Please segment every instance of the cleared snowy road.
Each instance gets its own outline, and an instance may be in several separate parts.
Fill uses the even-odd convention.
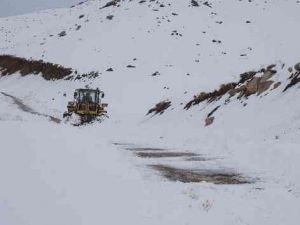
[[[186,184],[178,182],[169,182],[161,178],[150,169],[146,167],[144,162],[132,155],[132,152],[125,151],[112,144],[110,139],[103,137],[97,126],[76,128],[64,125],[57,125],[47,122],[12,122],[0,121],[1,148],[0,153],[0,220],[2,224],[54,225],[67,224],[79,225],[86,224],[179,224],[199,224],[199,220],[212,224],[253,224],[257,221],[267,224],[272,221],[278,220],[287,224],[292,224],[298,217],[297,199],[292,192],[287,192],[278,185],[270,184],[255,184],[220,186],[207,183]],[[295,206],[285,209],[275,203],[279,201],[284,204]]]

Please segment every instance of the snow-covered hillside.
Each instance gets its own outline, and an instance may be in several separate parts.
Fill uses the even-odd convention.
[[[291,81],[290,74],[297,76],[296,70],[289,69],[300,61],[299,1],[291,0],[256,1],[236,0],[216,1],[163,0],[157,1],[102,1],[96,0],[84,2],[71,8],[50,10],[19,16],[0,19],[0,54],[20,57],[54,63],[76,70],[80,74],[98,70],[100,76],[92,79],[62,80],[47,81],[39,75],[22,76],[18,73],[0,77],[0,178],[0,224],[131,224],[273,224],[297,225],[300,218],[300,151],[300,133],[299,83],[282,92]],[[75,89],[87,86],[101,88],[106,94],[104,101],[108,103],[109,118],[103,122],[79,127],[74,127],[59,121]],[[186,110],[184,106],[201,92],[210,93],[221,85],[240,81],[240,74],[251,71],[258,72],[246,82],[254,80],[264,80],[270,84],[261,94],[254,93],[238,97],[239,92],[229,99],[229,91],[212,101],[203,101]],[[163,166],[207,174],[211,180],[230,174],[236,174],[246,179],[246,184],[214,184],[210,182],[200,182],[184,183],[177,173],[176,181],[160,171]],[[161,115],[146,115],[148,110],[163,100],[171,101],[171,106]],[[160,152],[193,153],[188,157],[153,157],[157,147]],[[139,152],[139,148],[150,148],[152,157],[144,157]],[[205,121],[214,108],[212,125],[205,127]],[[235,90],[242,86],[250,83],[242,83],[235,86]]]
[[[28,0],[24,1],[16,0],[1,0],[0,17],[4,17],[18,15],[33,12],[40,10],[54,8],[63,7],[67,7],[78,3],[82,1],[78,0],[50,0],[52,1],[44,0]]]

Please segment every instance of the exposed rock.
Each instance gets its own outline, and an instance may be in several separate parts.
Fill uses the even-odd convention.
[[[109,15],[106,17],[108,20],[112,20],[114,16],[113,15]]]
[[[195,0],[191,0],[191,5],[194,7],[199,7],[199,3]]]
[[[171,105],[171,101],[167,100],[160,102],[156,104],[154,108],[150,109],[147,114],[147,115],[152,113],[157,114],[163,114],[167,108],[168,109]]]
[[[223,42],[220,40],[213,39],[212,42],[215,43],[221,44]]]
[[[189,109],[191,106],[196,105],[204,101],[211,102],[212,102],[219,99],[224,95],[237,86],[237,83],[230,83],[226,84],[222,84],[219,89],[209,93],[202,92],[198,95],[193,97],[195,98],[189,102],[185,105],[184,109]]]
[[[248,96],[249,96],[256,93],[258,91],[258,87],[261,79],[260,77],[255,77],[251,79],[246,85],[245,95]]]
[[[120,2],[120,0],[113,0],[108,2],[104,5],[104,6],[99,9],[101,9],[113,6],[115,6],[119,3],[117,2]]]
[[[67,32],[66,34],[66,31],[63,31],[58,34],[59,37],[63,37],[66,36]]]
[[[247,86],[243,85],[239,87],[234,89],[229,90],[228,95],[229,93],[230,97],[233,97],[235,94],[240,93],[244,93],[246,89],[246,87]]]
[[[216,107],[206,116],[209,117],[210,117],[222,106],[220,105]]]
[[[294,67],[297,72],[300,72],[300,62],[298,63],[294,66]]]
[[[96,78],[101,74],[97,71],[92,71],[88,73],[79,74],[76,76],[74,80],[89,79],[94,79]]]
[[[268,90],[270,87],[270,86],[275,82],[271,80],[269,81],[260,82],[260,85],[259,83],[257,94],[259,95]]]
[[[76,31],[80,30],[81,29],[81,25],[77,25],[76,27]]]
[[[157,71],[153,73],[152,76],[157,76],[161,74],[159,73],[161,72]]]
[[[267,70],[271,70],[276,67],[276,64],[272,64],[268,66],[267,65]]]
[[[287,85],[283,91],[284,92],[290,88],[291,87],[295,85],[300,82],[300,72],[297,72],[293,74],[292,75],[289,79],[291,79],[290,83]]]
[[[273,90],[278,88],[281,84],[281,82],[278,82],[273,85]]]
[[[268,80],[273,77],[276,72],[275,72],[272,70],[269,70],[265,71],[266,72],[262,75],[261,79],[261,82],[264,82]]]
[[[205,126],[207,126],[211,125],[214,121],[215,118],[213,117],[207,117],[205,120]]]
[[[239,93],[238,98],[247,97],[254,94],[260,94],[268,90],[274,82],[270,80],[274,75],[278,71],[272,69],[277,65],[273,64],[257,72],[253,71],[247,72],[240,75],[240,80],[236,83],[234,82],[221,85],[219,89],[208,93],[202,92],[198,95],[193,97],[195,98],[189,102],[185,105],[184,109],[188,109],[193,106],[205,101],[209,102],[208,103],[219,100],[221,98],[226,94],[229,94],[229,97],[232,97]],[[259,73],[263,73],[263,76],[255,76]]]
[[[246,85],[245,96],[249,96],[257,93],[259,95],[264,92],[267,91],[274,82],[275,81],[269,80],[269,79],[273,77],[276,72],[277,71],[271,70],[266,70],[262,76],[260,77],[253,77]],[[273,68],[274,67],[269,67],[269,69]]]
[[[258,73],[254,71],[251,71],[244,73],[240,75],[240,79],[238,83],[241,84],[242,84],[248,80],[252,79],[252,78]]]
[[[204,1],[206,2],[203,2],[203,5],[208,6],[206,7],[212,8],[211,2],[210,4],[208,1]]]

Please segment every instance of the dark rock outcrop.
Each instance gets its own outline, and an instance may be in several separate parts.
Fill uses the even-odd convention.
[[[73,70],[70,68],[65,68],[57,64],[41,61],[43,60],[30,60],[23,58],[18,57],[9,55],[0,55],[0,74],[1,76],[5,76],[13,74],[18,72],[23,76],[25,76],[31,74],[41,74],[42,77],[47,80],[53,80],[62,79],[72,74]]]
[[[159,114],[163,114],[167,108],[168,109],[171,105],[171,101],[167,100],[160,102],[155,105],[156,106],[152,108],[148,111],[147,115],[152,114],[150,113]]]

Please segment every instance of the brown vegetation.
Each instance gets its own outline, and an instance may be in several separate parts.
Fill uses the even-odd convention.
[[[214,102],[212,101],[218,100],[229,91],[235,88],[238,84],[236,83],[227,83],[229,84],[225,84],[221,85],[219,89],[212,92],[207,93],[203,92],[196,96],[194,96],[194,99],[187,103],[185,107],[183,108],[188,109],[193,106],[205,101],[210,102]]]
[[[73,72],[71,68],[65,68],[59,65],[42,61],[43,60],[29,60],[24,58],[20,58],[15,56],[7,55],[0,55],[0,74],[1,76],[5,76],[13,74],[18,72],[23,76],[25,76],[31,74],[41,74],[44,79],[49,80],[55,80],[64,78],[69,75]]]
[[[171,105],[171,101],[166,100],[161,102],[160,102],[156,104],[154,108],[150,109],[147,114],[148,115],[152,113],[157,114],[163,114],[165,110],[169,108]]]
[[[114,0],[107,2],[104,6],[99,9],[102,9],[113,6],[117,6],[117,4],[121,1],[119,0]]]
[[[194,99],[190,101],[185,105],[184,109],[189,109],[193,106],[201,103],[206,101],[209,103],[216,101],[223,97],[225,94],[229,94],[229,97],[232,97],[238,93],[239,93],[238,98],[247,97],[254,94],[260,94],[268,90],[275,81],[269,80],[278,72],[272,69],[276,66],[272,64],[266,68],[256,72],[252,71],[241,74],[238,82],[233,82],[221,85],[220,88],[212,92],[202,92],[198,95],[194,96]],[[263,74],[260,76],[255,76],[259,73]]]

